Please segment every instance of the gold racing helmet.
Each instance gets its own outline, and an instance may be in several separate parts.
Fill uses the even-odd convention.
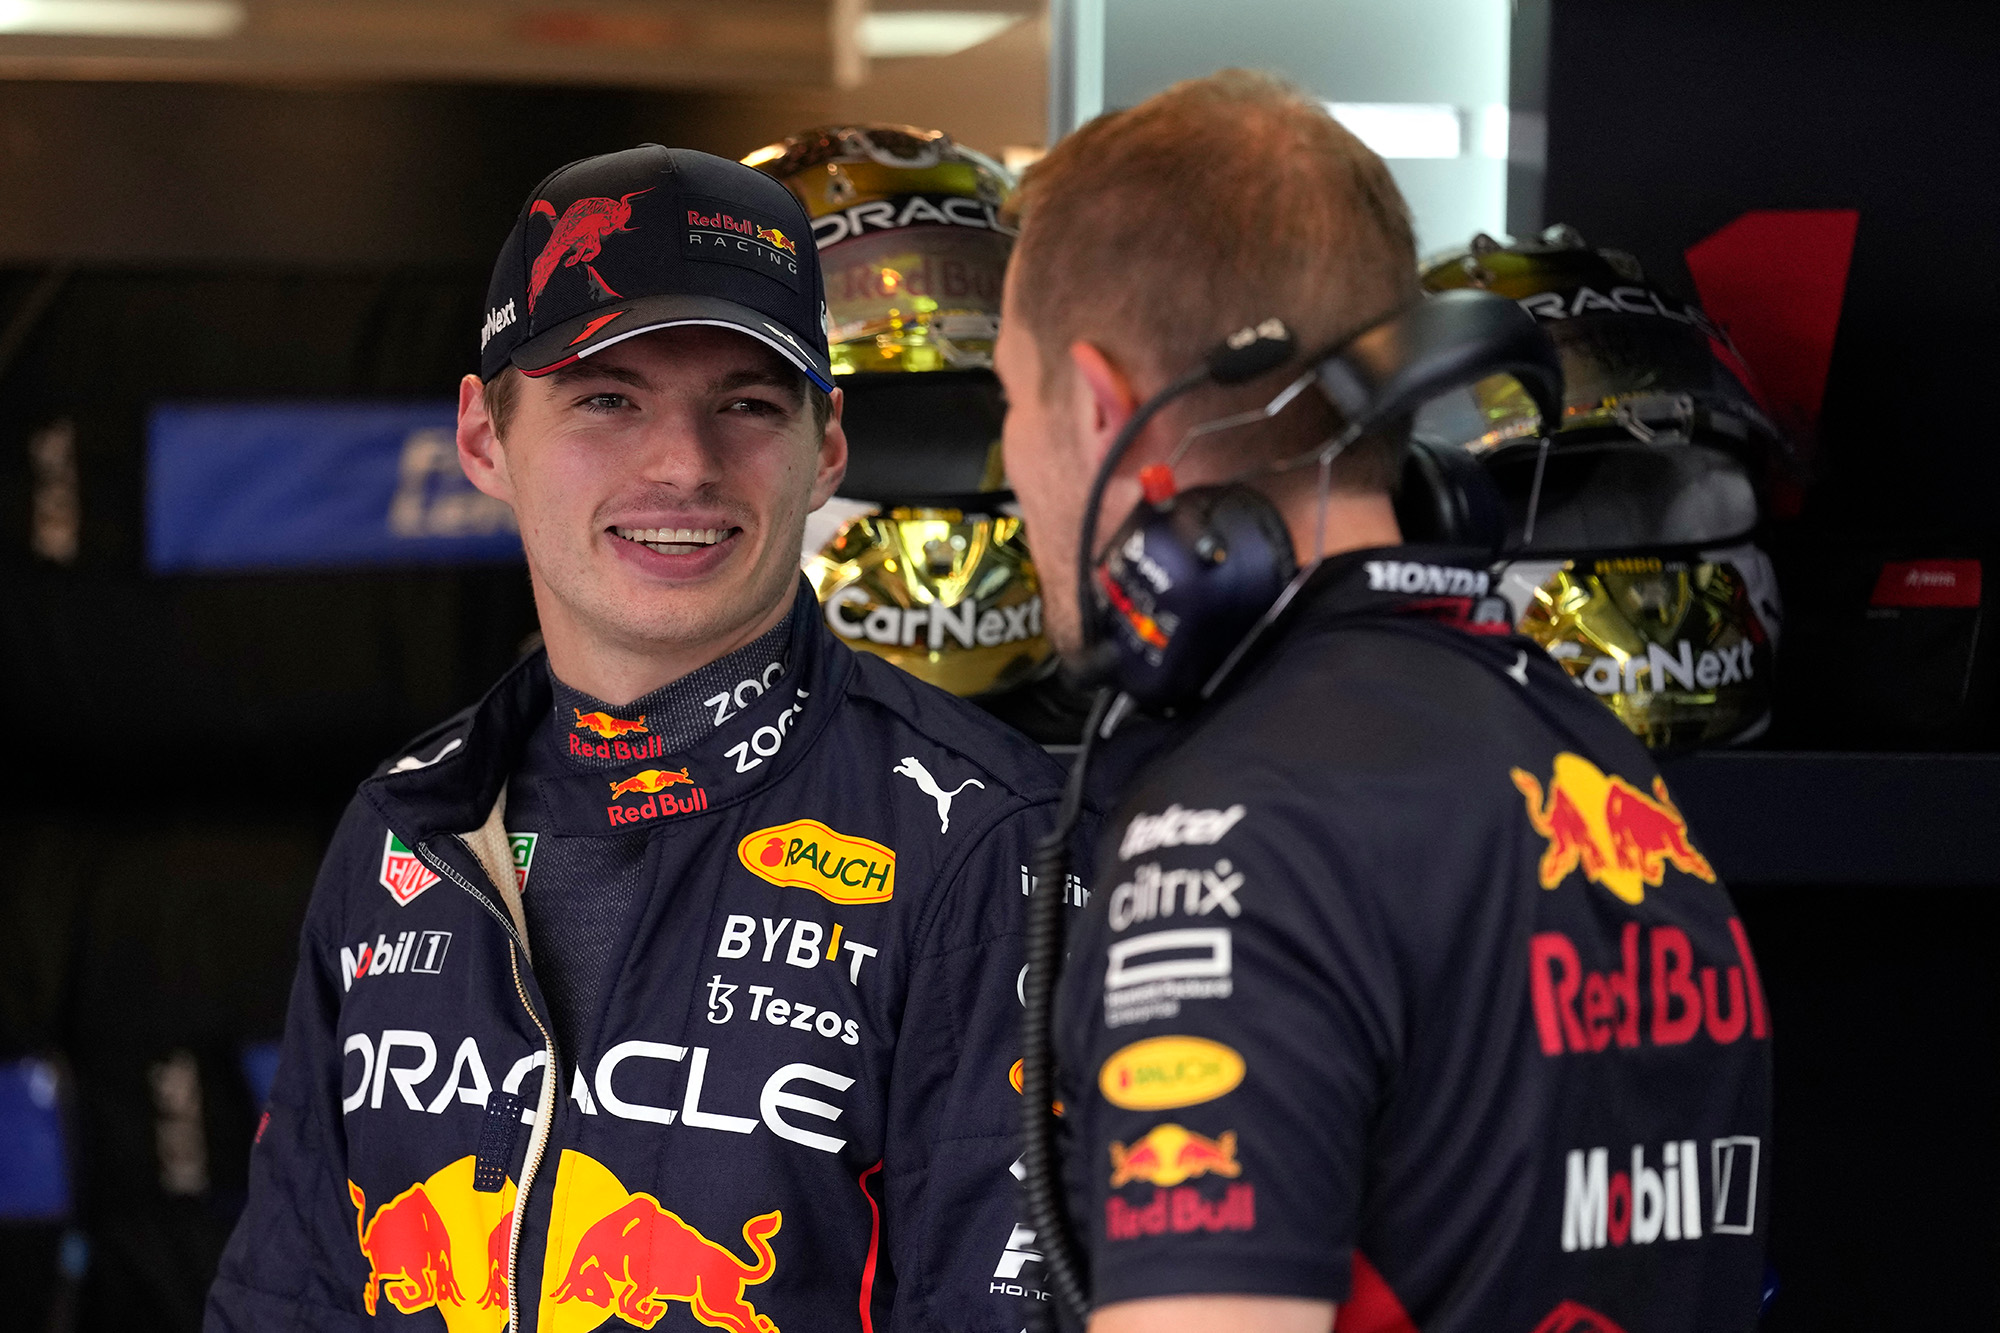
[[[1755,541],[1761,522],[1758,478],[1783,455],[1784,440],[1755,401],[1746,372],[1726,336],[1694,306],[1652,286],[1632,256],[1588,247],[1572,228],[1557,226],[1530,241],[1504,243],[1482,235],[1464,250],[1428,264],[1422,277],[1428,290],[1478,286],[1513,297],[1551,333],[1564,366],[1565,396],[1561,421],[1545,422],[1511,377],[1495,377],[1433,403],[1417,416],[1414,435],[1471,450],[1494,481],[1510,514],[1507,554],[1496,570],[1495,591],[1509,602],[1518,630],[1543,646],[1580,686],[1603,700],[1648,747],[1664,751],[1749,741],[1768,727],[1782,605],[1770,559]]]
[[[825,279],[829,339],[835,375],[990,368],[1001,303],[1001,287],[1014,233],[1001,216],[1014,184],[1005,169],[987,156],[957,144],[942,132],[892,124],[816,128],[752,152],[742,160],[781,181],[798,197],[808,212]]]
[[[990,366],[1012,233],[1001,219],[1013,182],[1003,167],[938,132],[902,125],[813,128],[742,159],[785,183],[807,208],[826,281],[829,338],[850,449],[849,470],[835,498],[809,519],[801,561],[831,630],[857,650],[872,652],[957,695],[989,698],[1042,679],[1055,665],[1042,624],[1041,586],[1000,466],[1001,397]]]

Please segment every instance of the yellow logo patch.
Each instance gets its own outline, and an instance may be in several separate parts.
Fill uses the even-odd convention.
[[[799,820],[751,832],[738,843],[739,860],[749,872],[775,885],[808,889],[837,904],[866,904],[890,901],[894,889],[895,852],[873,841],[842,834],[815,820]]]
[[[1186,1036],[1162,1036],[1133,1043],[1112,1054],[1100,1069],[1099,1088],[1105,1098],[1118,1107],[1136,1110],[1161,1110],[1190,1106],[1215,1099],[1238,1087],[1245,1074],[1245,1062],[1237,1051],[1216,1041]]]

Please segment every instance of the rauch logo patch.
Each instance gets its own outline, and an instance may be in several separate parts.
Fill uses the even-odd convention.
[[[1184,1036],[1164,1036],[1143,1040],[1122,1048],[1107,1059],[1100,1070],[1099,1089],[1111,1104],[1131,1110],[1162,1110],[1196,1105],[1222,1096],[1240,1085],[1246,1071],[1245,1061],[1234,1048],[1203,1038]]]
[[[866,904],[890,901],[894,888],[895,852],[879,843],[839,833],[816,820],[798,820],[752,832],[739,842],[739,860],[752,874],[774,885],[807,889],[837,904]]]

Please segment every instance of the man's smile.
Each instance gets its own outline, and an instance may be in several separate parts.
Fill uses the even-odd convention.
[[[739,527],[709,528],[639,528],[613,526],[610,530],[617,537],[646,547],[661,554],[682,555],[692,554],[723,542],[741,532]]]

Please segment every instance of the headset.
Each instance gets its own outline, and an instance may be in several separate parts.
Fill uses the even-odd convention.
[[[1061,1306],[1078,1322],[1088,1314],[1087,1281],[1068,1219],[1058,1161],[1051,1023],[1062,955],[1064,885],[1091,752],[1131,706],[1160,711],[1193,707],[1212,696],[1284,612],[1321,562],[1332,462],[1370,432],[1399,428],[1427,399],[1499,373],[1514,375],[1548,422],[1561,420],[1562,376],[1554,345],[1532,316],[1506,296],[1464,288],[1420,298],[1318,354],[1263,407],[1204,423],[1186,432],[1167,461],[1140,469],[1142,499],[1102,550],[1097,550],[1097,515],[1107,486],[1147,425],[1170,403],[1203,386],[1245,384],[1294,360],[1296,340],[1276,318],[1234,332],[1204,360],[1137,407],[1109,446],[1089,488],[1078,551],[1077,602],[1087,640],[1077,675],[1100,686],[1051,831],[1037,846],[1023,998],[1023,1172],[1029,1213],[1050,1285]],[[1341,416],[1342,428],[1325,443],[1290,460],[1260,466],[1228,482],[1179,490],[1172,468],[1198,440],[1273,418],[1314,386]],[[1469,527],[1491,532],[1492,504],[1464,482],[1485,480],[1467,459],[1419,449],[1410,453],[1404,479],[1429,490],[1419,503],[1399,503],[1399,514],[1420,511],[1438,536],[1459,536]],[[1249,483],[1257,477],[1317,464],[1320,503],[1312,558],[1300,566],[1290,534],[1274,505]]]

